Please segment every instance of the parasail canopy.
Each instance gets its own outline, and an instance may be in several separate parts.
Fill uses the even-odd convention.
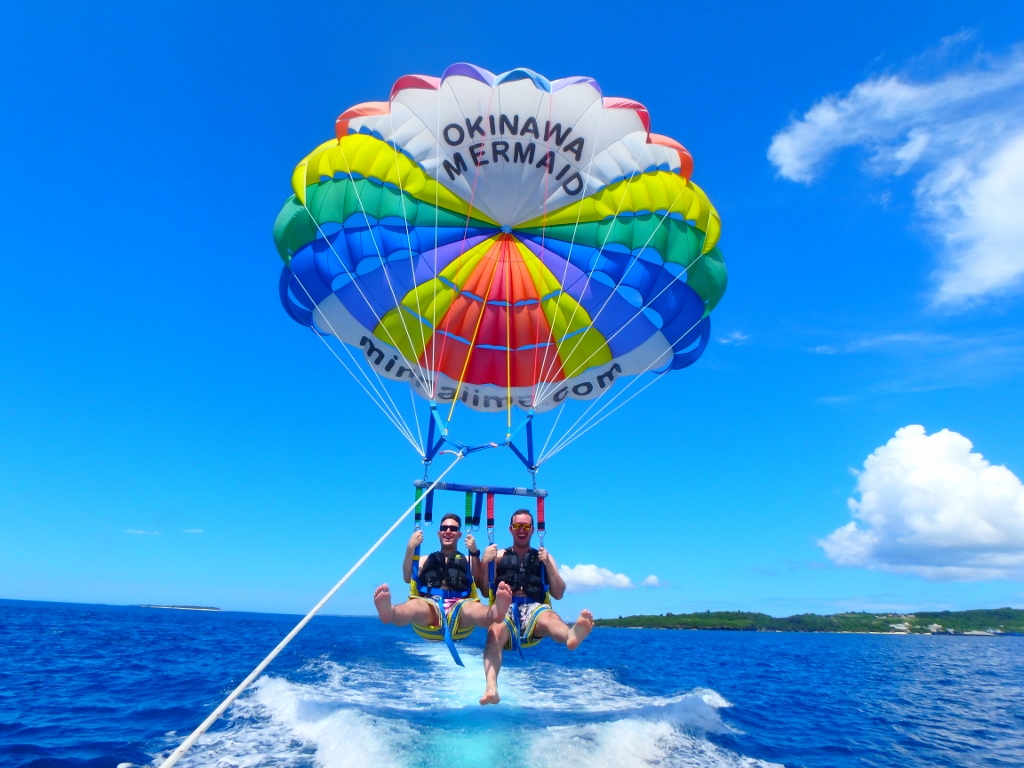
[[[284,307],[295,321],[340,340],[375,376],[408,383],[416,394],[435,403],[489,412],[547,411],[570,399],[592,400],[614,389],[624,377],[688,367],[708,344],[710,314],[726,289],[726,269],[717,246],[721,221],[704,192],[691,181],[693,159],[678,141],[650,132],[650,117],[641,103],[603,96],[597,81],[581,76],[552,81],[524,68],[496,75],[470,64],[455,64],[440,78],[412,75],[398,79],[387,102],[368,102],[346,110],[336,121],[336,135],[299,162],[292,177],[293,192],[277,218],[273,235],[285,264],[279,287]]]

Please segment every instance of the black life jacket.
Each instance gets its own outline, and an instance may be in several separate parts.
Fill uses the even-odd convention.
[[[507,583],[515,594],[521,589],[532,602],[545,602],[548,589],[545,567],[539,558],[539,550],[531,548],[522,561],[511,547],[504,550],[500,562],[496,565],[495,576],[495,586],[503,582]]]
[[[451,557],[447,557],[439,551],[428,556],[422,563],[416,580],[419,593],[425,596],[440,596],[444,598],[457,597],[468,597],[471,592],[473,581],[470,562],[462,553],[457,551]]]

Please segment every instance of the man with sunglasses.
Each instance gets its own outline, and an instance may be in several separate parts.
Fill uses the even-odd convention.
[[[453,639],[463,639],[476,627],[487,627],[502,620],[511,602],[512,594],[508,586],[496,592],[494,604],[488,607],[480,603],[476,596],[471,560],[478,560],[480,555],[472,534],[467,535],[468,558],[456,549],[461,531],[460,517],[454,514],[447,514],[442,518],[437,534],[442,549],[421,560],[416,580],[413,584],[413,562],[416,550],[423,541],[423,531],[416,529],[409,540],[403,562],[403,580],[413,586],[409,600],[399,605],[392,605],[388,584],[380,585],[374,592],[374,602],[381,621],[399,626],[413,625],[414,630],[423,638],[434,641],[444,640],[446,624]]]
[[[593,616],[589,610],[583,609],[573,627],[569,627],[550,607],[550,598],[562,599],[566,586],[564,580],[558,572],[557,565],[545,548],[535,549],[530,546],[534,528],[533,516],[528,510],[520,509],[512,515],[509,528],[513,541],[513,546],[499,552],[494,544],[486,548],[477,570],[478,580],[486,577],[486,566],[493,561],[496,595],[508,588],[513,598],[500,622],[490,625],[484,651],[486,687],[479,704],[497,704],[500,700],[497,689],[497,679],[501,668],[503,651],[534,644],[546,636],[574,651],[593,629]]]

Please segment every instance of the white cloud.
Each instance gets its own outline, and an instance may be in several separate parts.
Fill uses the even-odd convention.
[[[650,587],[658,587],[662,585],[657,576],[652,574],[647,577],[642,581],[641,586]]]
[[[138,529],[126,529],[125,532],[126,533],[134,535],[160,535],[159,531],[149,531]]]
[[[750,335],[739,331],[736,331],[725,335],[716,337],[716,339],[719,343],[727,345],[741,345],[750,339]]]
[[[566,588],[568,592],[581,592],[604,588],[628,589],[634,587],[632,581],[625,574],[617,574],[607,569],[591,564],[581,564],[571,567],[559,566],[559,573],[566,582]]]
[[[184,529],[182,532],[189,534],[200,534],[204,533],[204,529]]]
[[[818,542],[835,564],[911,573],[938,580],[984,580],[998,578],[1024,578],[1024,485],[1007,467],[991,465],[980,453],[972,452],[972,444],[966,437],[946,429],[928,436],[922,426],[913,425],[897,430],[896,435],[866,458],[863,471],[857,473],[857,490],[862,498],[847,500],[854,519]]]
[[[807,184],[820,175],[829,158],[845,147],[861,147],[869,153],[868,170],[874,174],[896,176],[915,172],[918,176],[915,192],[917,212],[941,245],[940,262],[935,274],[934,304],[950,307],[965,306],[999,294],[1020,291],[1024,283],[1024,171],[1024,46],[1002,59],[982,58],[970,67],[923,82],[904,75],[886,75],[860,82],[844,95],[828,95],[774,136],[767,155],[782,177]],[[942,40],[944,48],[970,38],[970,32]]]

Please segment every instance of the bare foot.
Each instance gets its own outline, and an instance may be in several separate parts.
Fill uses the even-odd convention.
[[[381,621],[386,624],[391,623],[393,612],[390,590],[387,584],[383,584],[375,590],[373,600]]]
[[[566,645],[568,650],[573,650],[579,646],[590,633],[594,625],[592,613],[589,610],[583,609],[573,627],[569,629]]]
[[[496,689],[494,690],[488,689],[478,702],[482,705],[497,704],[500,702],[500,697]]]
[[[488,619],[492,624],[501,622],[504,618],[512,601],[512,590],[506,582],[501,582],[498,586],[495,595],[495,601],[488,611]]]

